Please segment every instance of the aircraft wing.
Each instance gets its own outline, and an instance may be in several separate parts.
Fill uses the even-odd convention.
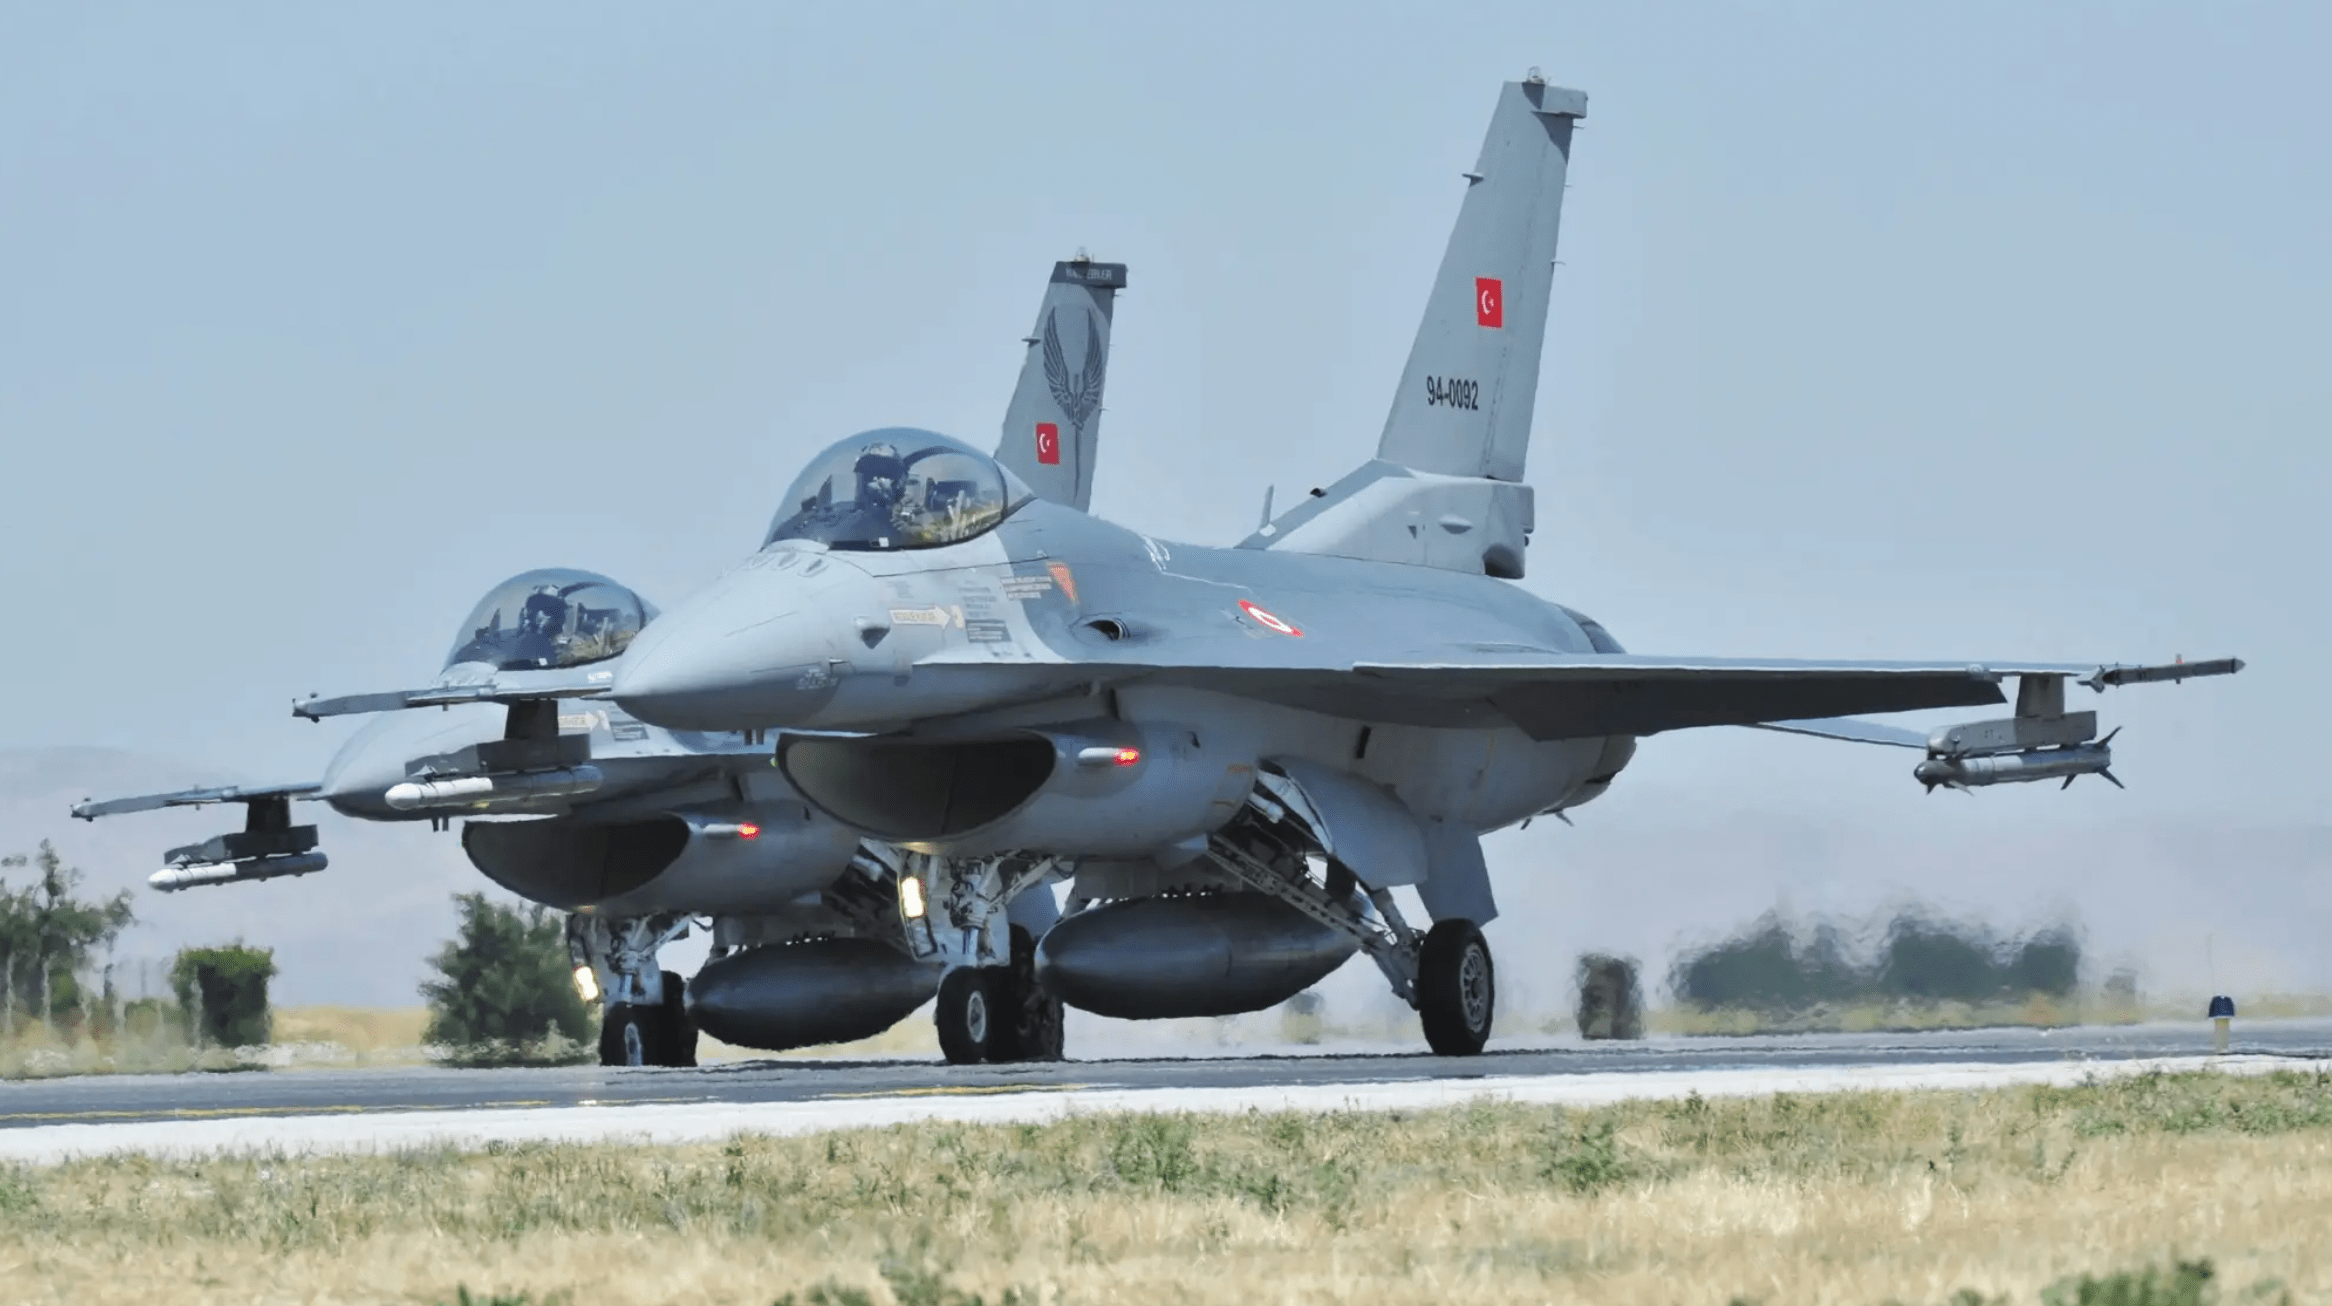
[[[1848,718],[1831,720],[1792,720],[1752,723],[1752,728],[1844,741],[1927,750],[1928,736],[1903,727]]]
[[[330,717],[472,703],[503,703],[605,697],[614,676],[605,666],[557,671],[502,672],[483,679],[438,684],[418,689],[295,700],[292,714],[315,721]]]
[[[316,781],[277,785],[255,785],[189,789],[165,793],[99,801],[85,800],[71,809],[71,816],[90,821],[101,817],[163,809],[167,807],[196,806],[233,802],[254,803],[272,800],[313,799],[322,788]]]
[[[1674,659],[1621,655],[1555,655],[1537,658],[1505,657],[1450,663],[1362,663],[1353,674],[1437,697],[1483,701],[1536,739],[1655,734],[1668,730],[2001,703],[2001,678],[2017,674],[2082,675],[2095,667],[2037,664],[1826,662],[1740,659]]]
[[[1478,662],[1355,665],[1354,674],[1417,687],[1438,696],[1480,697],[1536,739],[1652,734],[1670,730],[1721,725],[1748,725],[2005,702],[2000,686],[2005,677],[2058,677],[2101,690],[2109,686],[2231,674],[2243,665],[2236,659],[2144,666],[2020,662],[1938,663],[1666,658],[1618,655],[1501,656]],[[1862,734],[1850,737],[1873,743],[1866,723]]]
[[[151,887],[167,893],[195,886],[256,881],[308,874],[325,869],[330,862],[318,848],[317,826],[290,824],[290,802],[318,798],[322,786],[317,781],[287,784],[201,788],[102,801],[85,800],[71,809],[72,815],[83,820],[174,807],[196,807],[220,803],[240,803],[246,806],[244,830],[214,836],[201,842],[167,850],[164,867],[147,878]]]
[[[1539,740],[1647,734],[1711,726],[1765,726],[1828,737],[1911,745],[1911,738],[1873,738],[1896,728],[1871,723],[1815,729],[1814,724],[1839,717],[2004,703],[2003,682],[2012,677],[2056,678],[2102,691],[2106,687],[2230,674],[2243,667],[2237,658],[2143,666],[2046,662],[1913,662],[1659,657],[1517,649],[1459,652],[1407,661],[1348,661],[1325,655],[1307,665],[1289,661],[1289,640],[1260,656],[1236,657],[1252,644],[1218,650],[1234,655],[1205,665],[1139,650],[1105,662],[1070,662],[1045,667],[1042,687],[1058,691],[1078,683],[1148,680],[1225,690],[1328,713],[1431,726],[1467,726],[1503,717]],[[986,659],[969,653],[921,660],[918,668],[972,670]]]

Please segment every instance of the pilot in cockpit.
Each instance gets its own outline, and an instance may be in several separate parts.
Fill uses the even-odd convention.
[[[522,661],[552,666],[558,658],[558,639],[564,632],[568,605],[553,586],[543,585],[528,596],[520,613],[511,654]]]
[[[859,507],[883,516],[895,515],[907,482],[907,466],[892,444],[875,442],[862,451],[854,466],[857,488],[856,500]]]

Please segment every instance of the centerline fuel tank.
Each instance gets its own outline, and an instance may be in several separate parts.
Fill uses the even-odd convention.
[[[687,1004],[700,1030],[728,1044],[772,1051],[872,1037],[891,1027],[935,995],[942,968],[915,961],[887,943],[871,939],[837,938],[752,948],[706,963],[687,985]]]
[[[1357,941],[1280,901],[1259,894],[1239,892],[1136,898],[1107,903],[1065,918],[1041,939],[1036,959],[1039,983],[1067,1004],[1100,1015],[1126,1020],[1228,1015],[1267,1008],[1305,990],[1338,968],[1358,950]]]

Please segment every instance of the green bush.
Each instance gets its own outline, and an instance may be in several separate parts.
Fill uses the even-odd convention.
[[[430,963],[439,976],[419,988],[431,1012],[424,1041],[453,1049],[457,1061],[475,1064],[514,1061],[579,1059],[592,1021],[572,983],[562,916],[538,905],[524,908],[489,901],[482,893],[454,895],[461,920],[455,938],[444,945]]]
[[[270,949],[252,948],[239,943],[217,947],[181,949],[172,965],[171,982],[180,1010],[199,1020],[199,1027],[189,1028],[189,1037],[198,1044],[231,1047],[263,1045],[270,1041],[271,1023],[267,984],[277,973]]]
[[[2041,1299],[2046,1306],[2202,1306],[2214,1298],[2209,1290],[2216,1271],[2209,1258],[2191,1262],[2179,1261],[2168,1271],[2155,1267],[2100,1276],[2086,1274],[2061,1281],[2043,1290]]]

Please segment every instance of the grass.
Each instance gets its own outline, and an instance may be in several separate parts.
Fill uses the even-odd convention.
[[[2209,1073],[1978,1093],[1846,1094],[1628,1104],[1588,1111],[1489,1104],[1436,1112],[1078,1117],[1050,1126],[919,1126],[673,1148],[530,1145],[368,1157],[245,1156],[176,1163],[129,1156],[0,1171],[0,1281],[23,1302],[445,1301],[854,1303],[947,1306],[1012,1302],[1472,1302],[2060,1303],[2064,1305],[2319,1300],[2332,1287],[2332,1075],[2218,1076]]]

